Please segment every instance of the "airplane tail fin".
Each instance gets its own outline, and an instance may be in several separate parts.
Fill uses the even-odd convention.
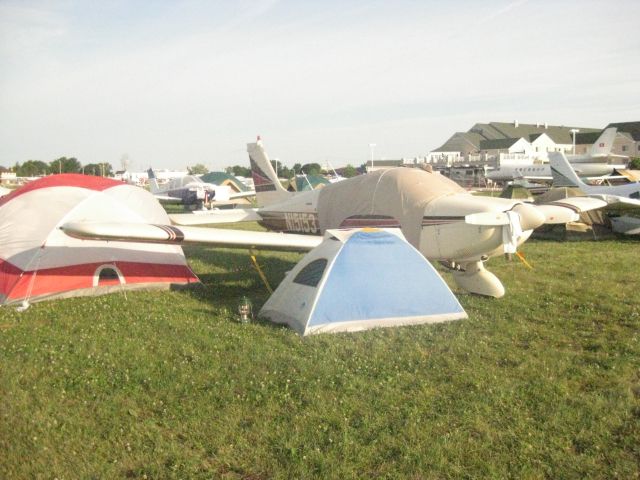
[[[590,152],[591,156],[605,156],[610,154],[617,131],[616,127],[611,127],[604,130],[600,136],[593,145]]]
[[[149,168],[147,172],[148,174],[148,180],[150,188],[151,193],[154,194],[159,193],[160,189],[157,180],[157,178],[152,168]]]
[[[586,186],[580,179],[574,170],[571,166],[564,153],[560,152],[549,152],[549,158],[553,181],[553,186],[583,187]]]
[[[256,143],[247,143],[247,150],[249,155],[257,202],[260,207],[280,202],[291,196],[291,192],[289,192],[281,185],[265,151],[259,138]]]

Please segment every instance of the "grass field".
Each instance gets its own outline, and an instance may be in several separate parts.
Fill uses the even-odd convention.
[[[535,270],[527,270],[522,264],[493,258],[488,265],[504,282],[508,295],[498,300],[458,294],[470,319],[454,323],[302,338],[288,329],[261,322],[244,325],[234,321],[237,302],[245,294],[259,307],[268,297],[243,250],[190,247],[185,252],[204,284],[201,288],[167,292],[141,292],[39,303],[21,314],[10,308],[0,309],[0,478],[217,478],[240,479],[301,478],[638,478],[640,461],[640,242],[631,240],[564,243],[531,240],[522,249]],[[271,282],[276,284],[301,256],[265,252],[259,259]]]

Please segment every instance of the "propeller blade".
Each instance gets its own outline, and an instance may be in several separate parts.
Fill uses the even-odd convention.
[[[517,213],[512,211],[508,211],[503,213],[505,213],[509,220],[508,224],[504,226],[502,231],[503,241],[504,253],[509,254],[516,253],[519,239],[523,232],[520,220],[520,215]]]

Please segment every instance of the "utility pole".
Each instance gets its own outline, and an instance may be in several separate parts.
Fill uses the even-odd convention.
[[[372,171],[373,171],[374,163],[374,149],[376,146],[376,144],[372,143],[369,144],[370,152],[371,170]]]
[[[573,155],[575,155],[576,137],[576,133],[581,132],[579,131],[581,130],[573,128],[575,129],[571,129],[570,131],[573,135]]]

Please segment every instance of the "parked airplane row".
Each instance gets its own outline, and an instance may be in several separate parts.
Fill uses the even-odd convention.
[[[581,180],[564,154],[558,152],[550,154],[550,163],[553,176],[553,185],[560,187],[565,186],[578,188],[588,196],[606,201],[611,208],[617,211],[618,215],[610,217],[613,230],[617,232],[632,235],[640,235],[640,182],[631,182],[626,184],[613,186],[596,186],[588,185]]]
[[[254,191],[240,192],[233,192],[229,186],[217,185],[205,182],[200,177],[193,175],[188,175],[181,177],[171,179],[166,185],[160,186],[153,170],[149,168],[148,172],[150,191],[160,202],[181,204],[190,209],[202,210],[206,207],[217,207],[236,203],[238,199],[256,196]]]
[[[584,155],[571,155],[567,157],[575,170],[581,177],[598,178],[612,174],[617,169],[624,168],[623,160],[628,160],[628,157],[611,154],[617,130],[614,126],[604,130],[600,136],[593,145],[589,153]],[[486,178],[495,181],[506,181],[523,180],[551,182],[553,178],[550,163],[518,165],[509,164],[501,165],[496,169],[487,171]],[[617,164],[609,163],[613,160],[618,160]]]
[[[473,196],[453,181],[439,174],[416,169],[397,168],[375,172],[328,185],[322,189],[298,193],[286,191],[279,182],[261,142],[247,144],[259,208],[212,211],[200,215],[184,214],[172,216],[172,222],[181,225],[192,225],[256,220],[269,229],[282,233],[273,233],[168,225],[75,223],[61,226],[67,234],[81,238],[166,243],[203,243],[252,247],[312,249],[319,244],[322,234],[333,229],[372,227],[399,227],[408,242],[428,259],[440,261],[450,269],[457,284],[466,291],[488,296],[501,297],[505,289],[497,277],[485,269],[485,263],[490,257],[516,253],[517,248],[528,239],[533,229],[545,223],[564,223],[577,220],[579,213],[605,206],[607,202],[601,199],[578,197],[538,206],[531,205],[520,200]]]

